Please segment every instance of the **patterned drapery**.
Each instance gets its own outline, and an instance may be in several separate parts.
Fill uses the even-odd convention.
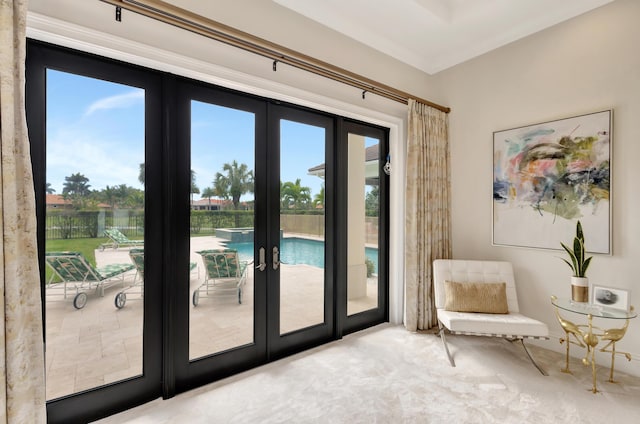
[[[0,423],[46,423],[46,414],[44,368],[44,354],[40,286],[37,254],[35,198],[25,111],[25,73],[27,0],[0,0],[0,231],[2,239],[0,246],[0,381]]]
[[[451,257],[450,200],[450,159],[448,137],[448,117],[446,113],[409,98],[407,157],[406,167],[405,268],[405,327],[411,331],[428,329],[437,325],[433,291],[432,264],[435,259]]]

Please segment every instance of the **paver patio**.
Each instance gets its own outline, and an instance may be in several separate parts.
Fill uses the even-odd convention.
[[[142,373],[142,303],[135,294],[128,295],[125,307],[118,310],[114,304],[114,297],[120,289],[116,286],[106,290],[104,298],[92,293],[84,309],[74,309],[71,299],[46,301],[46,383],[47,399],[53,399],[138,375]],[[239,304],[232,296],[202,298],[197,308],[192,305],[190,299],[184,299],[190,304],[189,359],[193,359],[253,342],[253,284],[254,266],[250,265],[243,295],[243,303]],[[308,265],[281,265],[281,334],[323,322],[322,294],[323,269]],[[198,268],[190,273],[190,294],[200,285],[205,277],[201,258],[195,251],[222,247],[219,238],[208,236],[191,238],[191,261],[198,263]],[[370,309],[377,305],[377,282],[375,278],[368,281],[366,297],[350,301],[349,310],[355,312]],[[99,249],[95,251],[97,266],[113,263],[130,262],[128,249]],[[129,271],[124,283],[133,283],[135,271]]]

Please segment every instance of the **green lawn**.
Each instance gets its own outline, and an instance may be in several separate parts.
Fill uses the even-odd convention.
[[[109,242],[109,238],[77,238],[75,239],[65,239],[47,240],[45,246],[46,252],[52,252],[71,251],[80,252],[94,267],[96,266],[95,249],[98,249],[101,244]],[[52,273],[51,269],[47,266],[46,271],[46,281],[50,280]]]

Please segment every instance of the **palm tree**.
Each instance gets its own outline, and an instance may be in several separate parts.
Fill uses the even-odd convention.
[[[56,190],[51,187],[51,183],[48,183],[47,181],[45,191],[46,189],[46,194],[51,194],[55,193]]]
[[[203,198],[207,198],[208,200],[208,204],[209,208],[207,209],[210,209],[211,203],[211,198],[215,196],[216,194],[213,188],[211,187],[207,187],[203,189],[201,194]]]
[[[108,185],[102,190],[101,195],[102,200],[109,204],[113,210],[116,206],[118,202],[118,200],[117,190],[115,187],[111,187]]]
[[[193,170],[191,170],[191,185],[190,190],[191,200],[191,204],[193,207],[193,194],[198,194],[201,192],[196,184],[196,172]]]
[[[325,197],[325,189],[324,182],[321,187],[320,192],[314,196],[313,203],[314,207],[316,207],[320,206],[324,209]]]
[[[79,208],[83,206],[84,202],[83,200],[91,194],[90,185],[88,184],[89,180],[87,177],[80,173],[76,173],[69,176],[65,177],[65,182],[63,185],[63,190],[62,194],[64,199],[71,199],[74,207]]]
[[[82,174],[76,173],[69,176],[65,177],[65,182],[63,185],[63,194],[72,195],[80,195],[84,196],[90,193],[89,187],[91,186],[88,184],[89,179]]]
[[[281,198],[285,207],[292,205],[297,209],[303,206],[307,206],[311,201],[310,187],[301,186],[301,179],[297,178],[295,182],[285,182],[281,187]]]
[[[235,160],[230,163],[224,163],[223,170],[226,174],[218,172],[215,177],[213,190],[216,196],[226,199],[231,199],[233,204],[234,210],[238,210],[241,196],[246,193],[254,191],[253,171],[249,170],[246,164],[239,165]]]

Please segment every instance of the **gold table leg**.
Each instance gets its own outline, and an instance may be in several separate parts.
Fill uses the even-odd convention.
[[[628,318],[622,328],[611,329],[605,330],[601,336],[601,340],[607,340],[610,342],[599,351],[604,352],[611,352],[611,362],[609,379],[608,381],[612,383],[616,383],[613,377],[614,373],[615,357],[616,354],[623,354],[629,362],[632,358],[630,353],[626,352],[616,352],[616,342],[620,341],[625,335],[629,324]],[[611,345],[611,351],[606,349]],[[633,307],[631,307],[631,311],[633,311]]]
[[[566,342],[565,368],[561,369],[562,372],[571,374],[569,367],[569,357],[570,343],[576,344],[583,348],[586,347],[582,342],[583,338],[582,332],[577,325],[563,318],[559,313],[557,307],[555,310],[557,319],[561,326],[565,332],[566,338],[561,338],[560,341],[561,344]],[[570,335],[574,336],[575,341],[570,340]]]
[[[588,319],[588,331],[585,333],[583,333],[583,337],[584,341],[587,346],[587,353],[585,357],[582,361],[584,365],[591,365],[592,371],[592,375],[593,383],[592,392],[597,394],[596,373],[595,352],[595,348],[599,342],[597,335],[593,333],[592,318],[592,314],[587,315]],[[590,354],[591,356],[590,360],[588,359]]]

